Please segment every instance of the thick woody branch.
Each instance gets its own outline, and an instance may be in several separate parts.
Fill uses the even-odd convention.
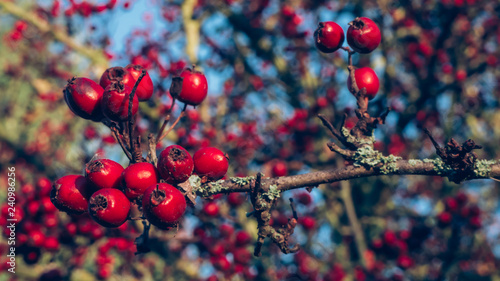
[[[58,41],[64,44],[76,52],[78,52],[92,61],[94,65],[98,65],[106,69],[108,63],[107,60],[101,51],[92,48],[88,46],[81,45],[72,38],[63,30],[52,25],[32,12],[24,10],[13,1],[4,0],[0,0],[0,6],[4,11],[29,23],[39,30],[42,34],[48,34]]]
[[[418,160],[413,159],[409,160],[396,160],[390,164],[390,171],[383,168],[385,166],[373,167],[368,167],[360,165],[353,165],[337,169],[313,172],[305,174],[275,178],[262,179],[262,187],[264,190],[274,185],[279,192],[310,186],[317,186],[321,184],[374,176],[391,175],[419,175],[449,177],[454,178],[456,172],[448,166],[440,159],[430,159]],[[255,182],[250,180],[244,183],[238,178],[232,178],[228,180],[222,180],[215,183],[209,183],[196,188],[198,195],[203,196],[210,196],[216,194],[236,192],[250,192]],[[465,180],[500,178],[500,165],[498,161],[494,160],[478,160],[473,171]]]

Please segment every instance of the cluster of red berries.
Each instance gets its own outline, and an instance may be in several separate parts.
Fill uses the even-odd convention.
[[[363,54],[368,54],[377,48],[381,41],[381,33],[379,28],[371,19],[364,17],[359,17],[349,23],[350,26],[347,32],[347,41],[350,47],[356,52]],[[336,51],[342,47],[345,37],[343,29],[335,22],[328,21],[326,22],[320,22],[318,27],[314,34],[316,47],[322,52],[327,53],[331,53]],[[359,89],[365,88],[368,99],[373,99],[376,95],[379,89],[379,79],[371,67],[363,67],[355,70],[354,75],[355,81]],[[351,78],[349,77],[347,84],[351,93],[355,92],[352,86]]]
[[[444,228],[449,226],[453,223],[457,223],[462,224],[468,226],[471,230],[476,230],[480,228],[482,224],[481,217],[480,218],[481,212],[480,208],[476,205],[471,203],[468,204],[468,198],[466,194],[460,191],[455,197],[449,197],[444,199],[445,210],[437,215],[437,220],[438,226]]]
[[[120,67],[113,67],[106,70],[102,75],[98,84],[90,79],[82,77],[70,79],[63,91],[65,99],[70,109],[77,115],[83,118],[98,122],[105,118],[118,122],[127,120],[129,111],[130,96],[136,82],[143,70],[142,66],[134,65],[129,65],[124,68]],[[150,99],[153,94],[153,83],[147,71],[139,84],[132,99],[131,114],[134,115],[138,112],[138,102]]]
[[[224,153],[214,147],[205,147],[197,151],[192,158],[186,149],[178,145],[170,145],[159,154],[157,167],[151,163],[136,161],[125,169],[118,163],[109,159],[98,159],[87,163],[84,175],[67,175],[55,181],[51,194],[51,200],[57,208],[71,214],[89,213],[93,220],[105,227],[121,227],[130,217],[131,203],[139,205],[145,219],[160,229],[168,229],[176,225],[186,210],[186,201],[183,194],[174,186],[185,181],[194,173],[201,177],[202,182],[215,181],[224,177],[228,168],[228,160]],[[152,80],[145,69],[138,65],[129,65],[124,68],[114,67],[107,69],[102,75],[98,84],[87,78],[72,78],[64,89],[65,100],[70,108],[76,115],[89,120],[123,123],[138,113],[138,102],[148,100],[152,97],[154,89]],[[189,105],[197,106],[206,98],[208,87],[206,76],[193,68],[185,68],[179,76],[174,78],[171,89],[172,97]]]
[[[223,224],[213,231],[207,231],[208,227],[201,226],[194,229],[193,235],[199,238],[200,242],[197,244],[200,249],[207,251],[210,255],[210,261],[214,268],[224,273],[225,277],[229,279],[237,275],[243,275],[245,280],[254,280],[256,276],[249,268],[252,258],[252,254],[247,247],[251,245],[252,239],[249,233],[243,230],[236,231],[233,226],[227,224]],[[219,280],[215,274],[206,280]],[[232,254],[233,259],[228,259],[228,254]]]
[[[59,210],[72,214],[80,214],[88,211],[91,217],[99,224],[106,227],[119,227],[128,220],[132,202],[142,206],[144,217],[148,219],[150,223],[161,229],[168,229],[175,226],[186,210],[186,201],[183,194],[173,185],[185,182],[194,172],[205,181],[215,181],[225,176],[228,168],[228,161],[224,153],[216,148],[210,147],[202,148],[195,153],[193,159],[183,147],[176,145],[171,145],[163,150],[160,154],[158,162],[158,168],[147,162],[141,162],[132,164],[125,169],[118,163],[109,159],[93,160],[86,165],[85,176],[77,175],[66,175],[56,181],[53,186],[51,193],[51,200]]]
[[[139,102],[148,100],[152,97],[154,88],[153,83],[148,73],[142,66],[130,64],[124,68],[122,67],[113,67],[106,70],[102,75],[98,84],[90,79],[82,77],[74,78],[70,79],[63,91],[65,99],[69,107],[74,113],[82,118],[98,122],[105,118],[117,122],[126,121],[129,116],[129,110],[132,116],[138,113]],[[181,90],[173,97],[187,104],[195,106],[201,103],[206,97],[208,89],[207,80],[203,73],[186,67],[177,78],[177,81],[181,81]],[[137,81],[144,71],[144,74],[134,93],[133,91],[134,87]]]
[[[57,227],[59,223],[59,219],[56,213],[57,210],[51,202],[49,196],[51,185],[51,181],[44,177],[40,178],[33,184],[26,182],[20,174],[18,180],[21,184],[21,192],[24,194],[19,199],[15,207],[12,203],[7,203],[1,206],[0,211],[2,215],[0,219],[0,225],[4,226],[3,236],[8,239],[8,247],[14,246],[17,248],[16,253],[22,255],[24,260],[28,264],[32,264],[37,262],[43,251],[51,252],[55,252],[59,250],[60,244],[57,234]],[[10,224],[6,219],[15,219],[19,226],[15,228],[6,227]],[[5,249],[1,248],[0,253],[8,252],[8,248]],[[1,264],[6,265],[3,259]]]

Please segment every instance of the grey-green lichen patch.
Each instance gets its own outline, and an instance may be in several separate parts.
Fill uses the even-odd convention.
[[[240,186],[243,186],[248,184],[253,180],[255,179],[255,176],[250,176],[246,177],[231,177],[230,180],[234,183]]]
[[[357,149],[353,157],[354,161],[354,166],[362,166],[375,168],[380,170],[384,174],[389,174],[397,171],[398,167],[396,161],[403,158],[396,156],[392,155],[384,156],[380,151],[374,150],[372,146],[364,146]]]
[[[270,185],[268,191],[264,193],[262,193],[262,196],[266,197],[270,200],[272,201],[279,198],[280,197],[280,193],[281,191],[279,190],[277,185]]]
[[[414,166],[418,165],[423,164],[423,161],[416,159],[410,159],[409,161],[408,159],[408,163],[412,166]]]
[[[343,136],[347,139],[347,142],[354,144],[365,144],[370,145],[374,143],[375,143],[375,135],[374,137],[373,133],[371,137],[366,137],[362,139],[359,139],[351,135],[349,130],[347,128],[343,127],[342,126],[341,132]]]
[[[444,161],[440,158],[437,158],[433,159],[423,159],[423,162],[426,163],[432,163],[434,167],[433,166],[433,170],[437,172],[438,175],[449,174],[454,171],[450,166],[443,162]]]
[[[226,181],[222,180],[218,180],[218,181],[204,184],[200,184],[198,187],[193,186],[193,190],[199,195],[203,197],[207,197],[216,194],[220,193],[228,189],[228,187],[222,184]],[[194,183],[196,184],[198,183],[194,178]]]
[[[191,175],[188,180],[193,189],[194,190],[198,189],[201,185],[201,178],[197,175]]]
[[[491,172],[491,165],[493,165],[497,163],[497,161],[495,160],[486,160],[482,159],[484,160],[479,160],[475,161],[475,165],[474,170],[475,176],[480,177],[489,177],[489,173]]]

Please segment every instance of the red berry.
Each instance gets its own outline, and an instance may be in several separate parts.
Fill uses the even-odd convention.
[[[158,161],[158,170],[160,175],[167,183],[174,184],[180,183],[186,181],[191,175],[193,171],[194,167],[193,159],[192,158],[188,151],[181,146],[177,145],[172,145],[167,147],[160,153]]]
[[[49,251],[54,251],[54,252],[58,250],[59,248],[59,242],[57,238],[55,237],[48,237],[45,239],[44,248]]]
[[[226,173],[228,169],[228,160],[224,153],[218,149],[213,147],[200,148],[193,156],[194,165],[194,169],[195,173],[202,177],[206,176],[210,181],[215,181],[223,178]]]
[[[344,32],[342,28],[335,22],[328,21],[326,22],[320,22],[318,27],[314,33],[316,47],[322,52],[326,53],[330,53],[334,52],[339,49],[342,45],[344,41]]]
[[[91,195],[92,187],[85,177],[78,175],[67,175],[57,180],[54,184],[51,193],[51,202],[60,210],[68,213],[79,214],[86,212],[88,208],[88,203],[87,198]]]
[[[52,188],[52,184],[50,180],[49,179],[45,177],[40,177],[42,178],[39,178],[36,184],[37,191],[37,195],[40,197],[49,196]]]
[[[54,213],[57,209],[53,203],[51,201],[50,197],[42,197],[40,200],[41,205],[44,212],[47,213]]]
[[[456,194],[455,199],[458,204],[458,205],[462,206],[466,204],[468,200],[468,197],[466,193],[460,191]]]
[[[103,94],[102,103],[102,109],[105,116],[114,121],[124,121],[128,119],[128,112],[129,106],[130,96],[132,89],[120,82],[115,82],[117,83],[113,83],[106,88]],[[131,113],[133,117],[138,111],[139,101],[137,95],[133,95]]]
[[[450,197],[446,198],[444,200],[446,210],[451,211],[449,212],[454,212],[458,210],[458,203],[454,198]]]
[[[213,202],[208,202],[204,205],[203,210],[205,214],[212,217],[217,216],[219,212],[219,208],[217,204],[218,203],[211,201]]]
[[[412,258],[404,254],[402,254],[397,258],[397,262],[398,266],[404,269],[407,269],[413,266],[414,262]]]
[[[311,195],[307,192],[302,192],[297,196],[298,198],[298,202],[304,205],[309,205],[312,201]]]
[[[161,229],[166,229],[175,226],[186,210],[186,202],[184,197],[181,192],[171,185],[164,183],[159,183],[149,187],[145,192],[142,201],[144,214],[150,223]]]
[[[310,230],[314,229],[316,225],[316,221],[313,217],[307,216],[303,217],[302,216],[299,220],[299,223],[303,226],[305,230]]]
[[[236,206],[234,207],[241,205],[245,200],[245,195],[241,193],[235,192],[231,193],[230,193],[227,198],[228,203],[232,206]]]
[[[235,262],[241,264],[249,264],[252,258],[252,255],[248,249],[240,247],[239,247],[235,249],[234,249],[233,253],[234,259]]]
[[[354,75],[359,91],[363,88],[367,89],[366,90],[366,96],[369,99],[373,99],[376,95],[379,89],[379,80],[375,72],[369,67],[363,67],[355,70]],[[351,84],[351,77],[349,76],[347,80],[347,85],[351,93],[355,93],[354,89]]]
[[[102,117],[101,106],[101,102],[104,90],[100,85],[87,78],[78,78],[74,77],[68,81],[68,83],[63,91],[65,100],[69,107],[73,112],[75,114],[85,119],[89,119],[96,122],[101,121]]]
[[[139,84],[136,91],[136,94],[140,102],[141,101],[145,101],[151,98],[153,94],[154,88],[153,83],[150,76],[148,72],[146,70],[146,73]],[[135,80],[137,80],[141,74],[143,69],[145,69],[143,67],[139,65],[130,64],[125,67],[125,68],[132,76]]]
[[[58,217],[54,214],[46,214],[43,219],[43,223],[45,227],[50,228],[56,227],[58,224]]]
[[[390,246],[394,245],[395,241],[396,243],[397,238],[395,233],[391,231],[387,230],[384,234],[383,237],[384,243]]]
[[[179,77],[182,78],[182,86],[180,90],[177,94],[176,91],[171,91],[171,94],[180,101],[193,106],[199,105],[207,96],[208,86],[207,80],[205,76],[202,72],[197,71],[193,69],[187,68],[181,72]]]
[[[103,89],[105,89],[114,82],[121,82],[132,89],[134,86],[136,81],[135,80],[132,74],[128,72],[125,68],[119,67],[114,67],[107,69],[102,75],[100,79],[100,83],[99,83]]]
[[[122,186],[125,194],[128,198],[132,200],[137,198],[143,195],[145,190],[150,186],[155,184],[159,181],[159,177],[158,173],[156,169],[152,164],[145,162],[137,163],[128,166],[122,173]]]
[[[250,244],[251,240],[251,237],[249,233],[245,231],[241,230],[236,233],[236,241],[235,241],[237,246],[244,246]]]
[[[86,174],[86,178],[95,185],[97,189],[108,188],[114,188],[118,189],[120,186],[122,172],[124,171],[124,168],[118,163],[109,159],[100,159],[98,160],[94,160],[88,163],[85,170]]]
[[[40,209],[40,203],[37,201],[31,201],[26,205],[27,213],[28,215],[33,217],[37,215]]]
[[[41,247],[44,245],[45,241],[45,235],[41,230],[37,229],[29,232],[29,241],[32,246],[37,247]]]
[[[112,188],[104,188],[95,192],[89,199],[89,213],[96,222],[105,227],[118,227],[126,222],[131,206],[130,202],[126,196],[120,190]]]
[[[274,164],[272,168],[272,173],[274,177],[280,177],[285,176],[288,174],[287,165],[284,161],[277,160]]]
[[[448,226],[451,222],[452,221],[452,217],[451,213],[445,211],[445,212],[440,213],[437,218],[438,220],[438,224],[440,227],[444,227]]]
[[[211,260],[212,263],[215,268],[218,269],[223,272],[227,272],[230,269],[231,265],[231,264],[228,259],[224,256],[215,256],[217,257],[212,257]]]
[[[481,218],[478,216],[473,216],[475,217],[471,217],[468,222],[469,222],[469,226],[474,229],[478,229],[481,228],[482,224]]]
[[[223,224],[219,226],[219,231],[222,237],[228,238],[232,236],[234,232],[234,227],[228,224]]]
[[[347,39],[348,43],[354,51],[365,54],[371,52],[378,47],[381,41],[381,34],[380,30],[376,24],[371,19],[364,17],[357,17],[355,20],[349,23],[350,27],[348,28],[347,35]]]

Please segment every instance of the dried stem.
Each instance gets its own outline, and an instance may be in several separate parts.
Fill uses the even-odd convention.
[[[129,146],[133,155],[137,155],[137,150],[136,152],[137,147],[134,143],[135,138],[134,135],[135,125],[135,121],[134,117],[132,113],[133,103],[133,99],[136,93],[138,86],[146,74],[146,70],[142,68],[142,71],[135,83],[133,88],[129,96],[128,113],[128,126],[129,142],[130,140]]]
[[[158,138],[157,143],[161,142],[173,129],[178,123],[181,119],[181,118],[185,116],[185,108],[187,107],[184,107],[184,109],[180,114],[178,117],[165,133]]]
[[[164,129],[165,131],[166,126],[170,120],[172,110],[173,110],[176,100],[176,99],[177,98],[173,97],[171,105],[167,112],[167,114],[158,133],[157,134],[156,139],[160,139],[160,137],[162,136]]]
[[[132,161],[132,156],[129,151],[128,151],[120,133],[119,133],[117,128],[115,127],[110,127],[112,134],[115,139],[120,145],[123,151],[129,160]]]
[[[148,136],[148,149],[147,162],[152,163],[156,168],[157,164],[157,160],[156,149],[157,143],[155,137],[153,133],[150,133]]]

